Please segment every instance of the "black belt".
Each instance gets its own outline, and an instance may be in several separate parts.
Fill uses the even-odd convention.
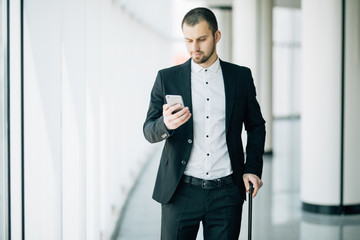
[[[182,177],[182,181],[191,185],[203,187],[201,188],[205,189],[209,189],[221,187],[225,186],[234,182],[233,177],[232,175],[216,179],[210,180],[205,180],[185,175]]]

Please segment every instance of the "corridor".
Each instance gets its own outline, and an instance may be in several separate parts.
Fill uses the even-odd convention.
[[[265,156],[263,178],[264,185],[259,195],[253,200],[253,240],[259,240],[359,240],[360,232],[360,215],[334,216],[309,213],[301,211],[300,188],[300,143],[301,121],[297,119],[279,119],[274,121],[274,151],[273,156]],[[156,152],[145,167],[129,198],[122,217],[116,240],[160,240],[160,205],[151,199],[159,159],[160,151]],[[243,216],[240,240],[247,240],[247,232],[248,206],[246,202],[243,207]],[[203,240],[200,229],[197,240]]]
[[[226,66],[216,78],[228,82],[226,75],[234,77],[234,87],[234,102],[227,102],[233,93],[218,87],[208,88],[208,93],[219,97],[203,96],[204,104],[197,104],[192,92],[180,93],[184,84],[179,81],[179,93],[174,87],[163,87],[163,92],[151,94],[155,82],[175,83],[173,75],[166,81],[161,70],[182,64],[194,56],[192,48],[204,53],[201,61],[214,58],[250,69],[262,115],[266,122],[266,133],[264,149],[263,188],[254,200],[253,219],[253,240],[360,240],[360,147],[360,107],[360,0],[99,0],[0,0],[0,240],[155,240],[160,238],[161,206],[151,198],[163,144],[171,142],[174,138],[151,145],[144,137],[143,127],[150,104],[156,102],[159,111],[168,94],[181,94],[188,107],[199,106],[207,111],[225,98],[225,108],[234,103],[230,111],[225,110],[225,121],[232,114],[239,118],[224,127],[240,126],[239,121],[246,120],[248,127],[250,108],[245,107],[246,112],[232,110],[255,101],[245,101],[240,92],[252,93],[241,86],[240,72],[227,72]],[[207,45],[190,44],[184,33],[182,20],[190,10],[199,7],[209,9],[217,17],[215,31],[190,40],[194,43],[205,41]],[[243,208],[241,240],[247,239],[248,206],[245,201]],[[210,124],[204,138],[212,141],[212,115],[219,112],[211,110],[205,122]],[[189,153],[201,138],[190,135],[190,126],[186,144]],[[240,133],[245,144],[247,134],[230,128],[236,142],[232,150],[239,145]],[[162,131],[159,140],[163,140],[169,134]],[[226,171],[230,171],[229,162],[223,161]],[[201,225],[197,240],[203,239]],[[198,131],[200,125],[192,125],[192,131]],[[190,158],[179,161],[185,166]],[[218,153],[215,147],[208,145],[211,151]],[[200,116],[195,108],[191,115]],[[195,92],[207,92],[190,87]],[[156,101],[151,100],[151,95],[157,96]],[[199,160],[195,151],[193,159]]]

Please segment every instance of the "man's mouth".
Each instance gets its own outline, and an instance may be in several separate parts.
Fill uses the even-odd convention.
[[[196,52],[194,53],[195,57],[200,57],[202,54],[202,52]]]

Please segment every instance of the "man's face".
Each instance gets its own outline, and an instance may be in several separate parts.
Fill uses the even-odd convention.
[[[219,31],[216,32],[214,37],[211,31],[207,22],[205,21],[200,21],[199,23],[193,26],[190,26],[184,23],[183,28],[183,32],[187,49],[193,60],[204,67],[207,67],[215,61],[217,57],[216,50],[216,45],[219,40],[221,36]]]

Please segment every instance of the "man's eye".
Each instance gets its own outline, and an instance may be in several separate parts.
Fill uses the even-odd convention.
[[[200,38],[199,41],[205,41],[207,39],[205,38]]]

